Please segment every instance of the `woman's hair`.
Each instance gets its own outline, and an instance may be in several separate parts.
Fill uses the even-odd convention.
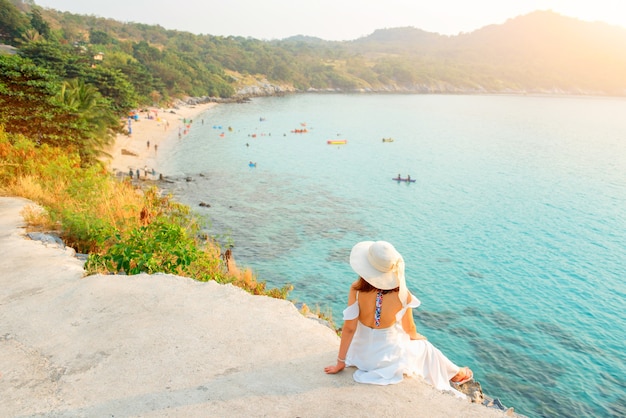
[[[355,284],[354,283],[353,288],[357,291],[364,292],[369,292],[381,290],[373,286],[361,277],[359,277],[359,281]],[[385,291],[385,293],[390,292],[395,292],[399,291],[399,287],[397,287],[397,288]]]

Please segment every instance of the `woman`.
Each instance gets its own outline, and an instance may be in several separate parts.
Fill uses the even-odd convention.
[[[405,281],[403,258],[390,243],[383,241],[366,241],[355,244],[350,255],[350,265],[360,278],[351,285],[348,300],[348,306],[343,313],[344,323],[336,365],[326,367],[325,372],[331,374],[340,372],[347,366],[353,366],[357,368],[353,376],[356,382],[384,385],[398,383],[403,379],[403,375],[414,375],[421,376],[429,383],[441,390],[450,390],[461,397],[465,396],[451,387],[450,381],[460,385],[474,378],[472,371],[466,367],[460,368],[453,363],[421,335],[417,333],[411,309],[419,306],[420,301],[408,292]]]

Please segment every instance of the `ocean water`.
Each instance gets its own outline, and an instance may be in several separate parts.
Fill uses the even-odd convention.
[[[172,178],[193,177],[193,181],[179,181],[172,187],[176,197],[208,217],[208,231],[231,245],[238,264],[250,267],[271,286],[295,285],[290,298],[331,314],[339,325],[349,286],[356,278],[348,263],[350,248],[360,240],[385,240],[393,243],[405,259],[408,287],[423,303],[415,313],[418,329],[457,364],[470,366],[485,392],[529,417],[626,417],[626,314],[626,100],[613,98],[421,95],[305,95],[254,99],[251,103],[218,105],[191,122],[189,131],[160,150],[159,166]],[[414,183],[392,181],[399,174],[416,179]],[[346,145],[327,145],[328,139],[347,139]],[[211,207],[198,208],[200,201]]]

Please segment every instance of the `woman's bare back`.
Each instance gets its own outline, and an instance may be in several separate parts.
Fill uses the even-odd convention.
[[[387,328],[392,326],[396,321],[396,315],[402,308],[402,304],[399,299],[397,291],[391,291],[382,295],[382,302],[379,325],[376,327],[375,318],[377,291],[371,291],[369,292],[359,292],[358,296],[359,312],[359,321],[364,325],[371,328]]]

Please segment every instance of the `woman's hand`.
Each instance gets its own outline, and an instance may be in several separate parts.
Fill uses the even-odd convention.
[[[345,363],[343,362],[338,361],[335,366],[329,366],[325,367],[324,371],[328,374],[335,374],[341,371],[345,368]]]
[[[416,332],[414,332],[414,333],[410,335],[410,339],[413,340],[426,340],[428,339],[424,336]]]

